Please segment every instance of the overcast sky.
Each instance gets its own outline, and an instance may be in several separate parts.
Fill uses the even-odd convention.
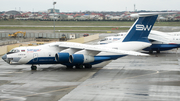
[[[133,11],[134,9],[134,4],[136,5],[136,9],[139,10],[151,10],[155,11],[166,10],[180,10],[180,0],[0,0],[0,11],[4,11],[15,10],[20,11],[18,10],[25,11],[48,11],[46,10],[53,7],[53,1],[56,1],[57,3],[55,6],[56,9],[60,9],[60,11],[65,12],[70,11],[68,12],[75,11],[125,11],[126,9],[129,11]]]

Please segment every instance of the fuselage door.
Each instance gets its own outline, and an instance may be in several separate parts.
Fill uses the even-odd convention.
[[[33,62],[38,62],[38,53],[33,53]]]

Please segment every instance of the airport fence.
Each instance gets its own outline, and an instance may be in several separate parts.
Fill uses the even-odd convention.
[[[35,38],[31,38],[21,39],[16,39],[6,38],[2,38],[0,41],[0,46],[7,45],[20,43],[24,42],[35,41]]]
[[[25,38],[61,38],[64,34],[68,40],[69,39],[71,35],[75,35],[75,38],[79,38],[83,36],[83,34],[81,33],[26,33]],[[5,38],[10,38],[8,35],[10,34],[8,33],[0,33],[0,39]],[[19,34],[18,33],[17,38],[20,38],[21,37],[22,39],[23,35],[24,34]],[[94,35],[94,33],[87,33],[90,35]]]
[[[0,46],[5,45],[14,44],[23,42],[34,41],[38,38],[42,38],[46,39],[44,38],[51,39],[57,39],[62,38],[63,35],[67,36],[66,37],[66,39],[71,39],[71,36],[74,35],[75,35],[75,38],[78,38],[83,37],[84,34],[80,33],[26,33],[25,38],[23,38],[23,34],[18,34],[16,38],[8,36],[10,34],[6,32],[7,33],[0,33]],[[87,33],[90,35],[94,35],[94,33]]]

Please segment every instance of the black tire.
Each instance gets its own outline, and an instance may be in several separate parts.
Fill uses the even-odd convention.
[[[67,66],[67,69],[73,69],[73,66]]]
[[[92,68],[92,65],[91,64],[87,64],[86,63],[85,68],[90,69]]]
[[[31,66],[31,70],[37,70],[37,66]]]
[[[83,65],[76,65],[76,69],[82,69],[83,67]]]
[[[151,50],[150,49],[149,54],[153,54],[153,51]]]
[[[158,53],[160,53],[160,50],[155,51]]]

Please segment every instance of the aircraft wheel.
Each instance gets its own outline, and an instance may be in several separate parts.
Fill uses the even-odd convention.
[[[73,69],[73,66],[67,66],[67,69]]]
[[[37,70],[37,66],[31,66],[31,70]]]
[[[153,51],[151,50],[150,49],[149,54],[153,54]]]
[[[86,63],[85,68],[90,69],[92,68],[92,65],[91,64],[87,64]]]
[[[80,69],[83,68],[83,65],[76,65],[76,69]]]
[[[155,51],[158,53],[160,53],[160,50]]]

